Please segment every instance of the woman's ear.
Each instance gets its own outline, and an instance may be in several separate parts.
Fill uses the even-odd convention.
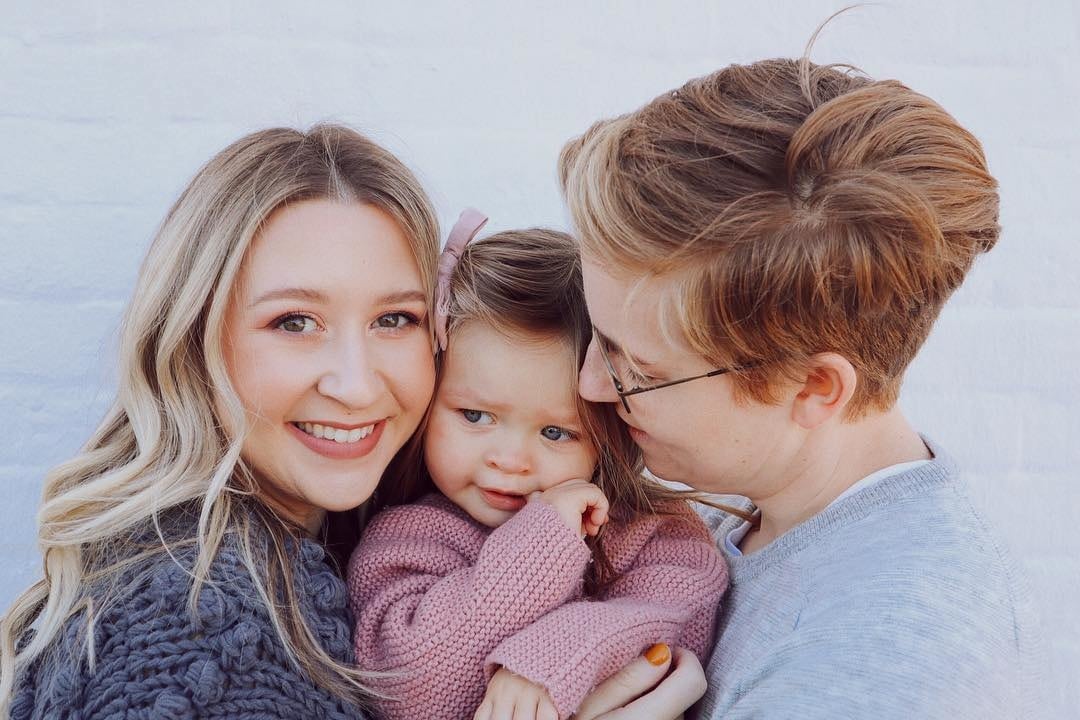
[[[804,429],[811,430],[840,415],[853,396],[857,383],[857,375],[853,366],[847,359],[837,353],[822,353],[810,357],[805,380],[795,397],[792,407],[792,420]]]

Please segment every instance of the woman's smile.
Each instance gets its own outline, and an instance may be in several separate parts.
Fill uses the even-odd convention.
[[[334,459],[355,459],[368,455],[377,445],[387,421],[382,420],[375,423],[349,430],[320,424],[304,423],[287,423],[293,435],[304,445],[311,450],[323,456]]]
[[[303,422],[291,423],[306,433],[316,438],[323,438],[344,444],[352,444],[370,435],[374,429],[375,423],[363,425],[342,425],[326,422]]]

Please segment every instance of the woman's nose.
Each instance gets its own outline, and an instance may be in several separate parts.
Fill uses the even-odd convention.
[[[586,400],[594,402],[617,402],[619,398],[612,378],[601,355],[595,338],[593,338],[588,346],[582,367],[579,373],[578,384],[579,395]]]
[[[346,407],[358,409],[370,407],[386,392],[380,369],[363,341],[345,339],[328,349],[326,366],[317,383],[318,393],[336,400]]]

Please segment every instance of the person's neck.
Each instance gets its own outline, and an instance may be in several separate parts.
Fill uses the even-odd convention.
[[[270,483],[265,483],[262,487],[261,498],[280,518],[303,530],[308,538],[317,538],[327,515],[327,510],[298,501],[279,492]]]
[[[849,423],[838,422],[811,432],[789,465],[781,470],[784,476],[776,491],[766,495],[750,498],[760,511],[760,522],[745,538],[740,547],[744,555],[767,545],[801,523],[819,513],[855,483],[874,472],[896,464],[933,457],[924,442],[898,409],[894,409]]]

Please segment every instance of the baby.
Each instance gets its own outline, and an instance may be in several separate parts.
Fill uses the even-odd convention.
[[[656,641],[685,646],[704,659],[709,648],[717,606],[727,584],[727,569],[702,522],[678,493],[642,476],[639,454],[611,406],[586,403],[576,394],[577,374],[592,335],[581,290],[580,262],[574,241],[567,234],[539,229],[504,232],[470,243],[487,218],[466,210],[452,232],[442,259],[435,322],[441,353],[436,392],[423,432],[426,472],[407,491],[411,503],[387,509],[373,519],[352,556],[348,573],[357,662],[372,674],[376,709],[384,718],[485,718],[492,714],[567,719],[591,689]]]

